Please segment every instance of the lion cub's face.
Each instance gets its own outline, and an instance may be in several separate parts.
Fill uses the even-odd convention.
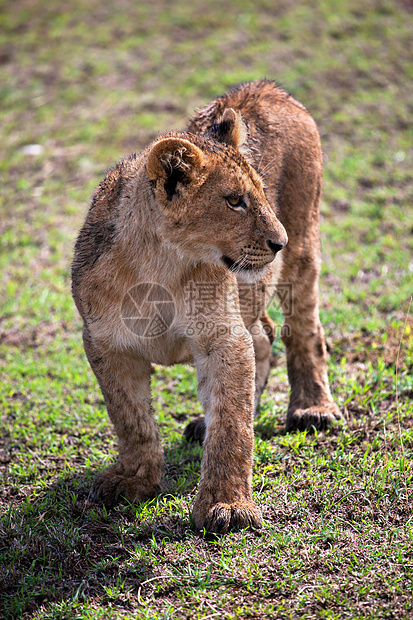
[[[225,141],[221,143],[216,140],[202,138],[188,134],[173,134],[156,142],[148,154],[146,167],[161,214],[159,232],[165,242],[174,246],[180,253],[197,261],[223,265],[246,279],[261,276],[264,268],[287,243],[286,232],[266,200],[261,179],[237,149],[237,138],[241,130],[238,126],[241,122],[232,110],[227,110],[220,124],[226,125]]]

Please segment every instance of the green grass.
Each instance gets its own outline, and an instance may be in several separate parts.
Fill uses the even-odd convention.
[[[410,618],[413,613],[413,323],[409,309],[413,283],[412,138],[413,77],[411,16],[407,2],[382,0],[235,1],[142,2],[86,1],[35,3],[18,0],[4,3],[0,15],[0,318],[0,510],[0,616],[5,619],[188,618]],[[154,407],[165,449],[166,471],[163,495],[141,506],[120,506],[108,513],[91,503],[89,493],[94,474],[116,457],[116,442],[97,383],[83,353],[80,322],[71,299],[69,271],[73,245],[93,190],[107,168],[123,156],[140,149],[162,131],[183,127],[193,110],[238,82],[262,77],[275,78],[306,105],[319,124],[325,158],[322,221],[321,315],[330,349],[329,372],[332,389],[346,421],[336,430],[313,435],[283,432],[288,390],[283,349],[278,340],[273,348],[278,358],[255,425],[256,441],[253,488],[265,518],[261,532],[248,531],[203,539],[191,528],[190,509],[199,477],[201,448],[181,441],[187,420],[201,412],[192,367],[157,368],[153,376]],[[27,155],[27,145],[39,145],[38,155]]]

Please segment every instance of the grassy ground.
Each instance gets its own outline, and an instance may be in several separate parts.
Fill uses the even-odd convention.
[[[413,322],[408,312],[413,280],[412,143],[412,17],[407,0],[306,0],[234,0],[133,2],[5,0],[0,17],[0,176],[0,295],[1,431],[0,614],[2,618],[60,619],[113,618],[411,618],[413,614]],[[335,398],[344,412],[346,423],[334,432],[285,434],[283,428],[288,392],[283,350],[278,341],[274,348],[278,357],[257,423],[253,486],[266,520],[262,530],[206,540],[191,530],[189,512],[199,475],[201,448],[183,443],[182,430],[190,417],[200,412],[193,369],[184,367],[159,368],[153,377],[154,405],[165,447],[167,470],[164,495],[146,505],[119,507],[107,514],[87,500],[93,475],[116,455],[116,444],[100,392],[82,350],[79,321],[70,296],[69,268],[74,238],[84,216],[92,189],[114,161],[146,144],[161,131],[181,127],[194,108],[239,82],[264,76],[278,80],[310,109],[319,124],[325,155],[325,178],[322,210],[323,259],[321,314],[331,352],[328,369]]]

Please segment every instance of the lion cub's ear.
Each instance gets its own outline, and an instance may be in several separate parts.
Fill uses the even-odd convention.
[[[214,123],[208,134],[211,138],[219,142],[231,146],[236,149],[240,149],[246,140],[247,136],[247,129],[242,119],[241,115],[231,108],[227,108],[220,119]]]
[[[202,165],[204,156],[202,151],[196,146],[187,140],[179,138],[164,138],[155,144],[150,151],[147,159],[146,168],[150,179],[153,183],[159,180],[163,181],[162,186],[168,201],[172,201],[174,197],[179,196],[179,189],[178,184],[187,185],[193,181]]]

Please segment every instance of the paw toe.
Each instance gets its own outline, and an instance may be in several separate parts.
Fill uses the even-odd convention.
[[[339,410],[335,403],[330,403],[326,405],[315,406],[304,409],[297,409],[292,412],[289,412],[287,419],[286,430],[289,431],[300,430],[298,431],[311,430],[314,428],[318,430],[324,430],[329,427],[342,417]]]
[[[207,532],[213,533],[224,534],[230,531],[235,531],[249,527],[256,529],[261,525],[261,513],[255,504],[251,502],[236,502],[232,504],[219,503],[210,509],[204,521],[204,527]]]
[[[133,477],[128,477],[114,474],[108,471],[98,475],[93,484],[91,492],[92,499],[97,503],[103,505],[107,508],[111,508],[122,501],[133,503],[140,503],[152,498],[160,492],[160,484],[155,481],[149,481],[137,476]]]
[[[119,499],[118,487],[121,480],[120,476],[115,476],[109,477],[102,474],[95,478],[91,491],[91,496],[94,502],[98,504],[103,505],[107,508],[111,508],[118,503]]]

